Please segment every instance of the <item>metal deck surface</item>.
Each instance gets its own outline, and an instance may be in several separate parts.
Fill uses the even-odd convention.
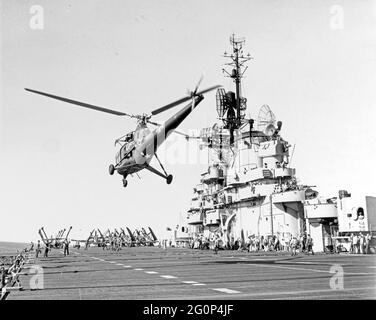
[[[30,274],[28,269],[23,269],[20,278],[24,291],[11,291],[8,299],[143,299],[344,299],[376,299],[376,255],[354,255],[318,254],[314,256],[302,254],[292,257],[286,253],[252,253],[232,251],[219,251],[217,255],[210,251],[175,248],[140,247],[124,248],[118,253],[93,247],[86,250],[71,250],[70,256],[64,257],[60,250],[53,250],[49,258],[38,258],[32,264],[43,266],[44,276],[44,290],[30,290],[30,279],[36,274]],[[340,274],[330,272],[333,265],[340,265],[344,270],[343,289],[333,290],[330,285],[332,277]]]

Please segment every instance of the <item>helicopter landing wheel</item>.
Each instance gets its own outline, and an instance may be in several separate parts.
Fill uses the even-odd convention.
[[[113,164],[112,163],[109,167],[109,174],[112,175],[114,174],[115,169]]]
[[[167,184],[171,184],[172,180],[173,180],[173,176],[172,175],[168,175],[166,179]]]
[[[123,179],[123,187],[125,188],[126,187],[128,183],[126,179]]]

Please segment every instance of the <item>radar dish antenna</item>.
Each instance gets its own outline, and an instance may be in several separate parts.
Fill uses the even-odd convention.
[[[223,118],[225,114],[226,110],[226,93],[224,89],[223,88],[219,88],[216,93],[216,110],[219,118]]]
[[[276,123],[276,119],[274,114],[271,110],[269,106],[265,104],[260,109],[258,116],[257,125],[258,131],[260,131],[269,136],[273,135],[276,129],[275,125]]]

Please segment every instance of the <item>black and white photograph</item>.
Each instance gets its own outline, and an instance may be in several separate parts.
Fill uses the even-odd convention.
[[[0,306],[12,300],[121,300],[132,309],[131,300],[138,316],[175,318],[203,316],[230,319],[244,309],[244,300],[376,300],[376,1],[370,0],[137,0],[0,0],[0,277]]]

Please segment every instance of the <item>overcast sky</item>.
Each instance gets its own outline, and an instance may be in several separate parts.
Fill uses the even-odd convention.
[[[221,55],[230,49],[229,38],[232,33],[246,38],[245,52],[253,55],[243,85],[243,93],[248,99],[248,111],[255,119],[262,104],[268,104],[279,120],[283,121],[282,136],[292,145],[296,144],[292,162],[301,183],[315,185],[322,196],[335,197],[340,189],[346,189],[355,194],[376,195],[376,134],[374,129],[376,116],[376,1],[239,1],[194,1],[54,0],[24,1],[0,0],[1,8],[0,231],[0,241],[24,241],[37,240],[37,229],[44,225],[49,236],[61,228],[73,226],[72,238],[86,238],[92,228],[137,227],[151,226],[159,236],[167,226],[174,227],[189,205],[192,189],[206,168],[204,152],[199,154],[196,142],[186,143],[182,137],[173,134],[159,152],[167,170],[174,175],[174,182],[169,186],[159,177],[147,171],[128,179],[128,188],[122,188],[121,175],[108,175],[108,165],[114,162],[115,153],[114,140],[135,128],[134,120],[77,107],[23,91],[27,87],[131,113],[148,112],[186,94],[186,90],[193,88],[200,76],[204,75],[203,87],[220,84],[231,90],[233,84],[222,75],[221,69],[226,61]],[[181,126],[182,131],[211,126],[216,119],[215,96],[213,92],[206,95],[205,99]],[[35,29],[35,4],[43,9],[43,29]],[[162,121],[179,109],[156,116],[155,120]]]

